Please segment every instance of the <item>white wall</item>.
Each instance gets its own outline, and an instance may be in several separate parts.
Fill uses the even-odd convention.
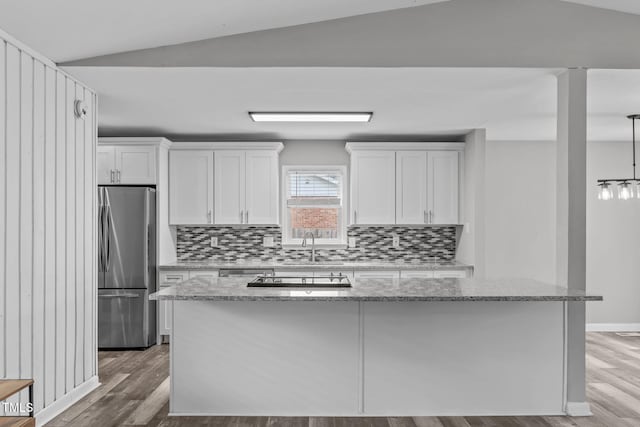
[[[525,277],[551,283],[556,282],[555,255],[556,236],[555,187],[556,172],[555,163],[555,142],[521,141],[487,141],[485,171],[486,175],[485,190],[485,240],[486,274],[487,278],[506,277]]]
[[[640,199],[624,201],[617,200],[601,201],[597,200],[596,180],[604,178],[624,178],[632,175],[632,160],[631,141],[623,142],[592,142],[588,144],[587,163],[587,292],[604,295],[604,302],[587,304],[587,323],[640,323]]]
[[[96,382],[96,289],[95,198],[96,94],[59,70],[48,60],[32,52],[0,31],[0,187],[0,227],[3,238],[0,247],[0,275],[2,282],[0,309],[0,378],[34,378],[35,410],[45,417],[56,410],[56,402],[67,403],[73,394]],[[83,99],[90,109],[86,120],[75,119],[73,112],[74,99]],[[28,397],[24,393],[21,398],[25,403]]]

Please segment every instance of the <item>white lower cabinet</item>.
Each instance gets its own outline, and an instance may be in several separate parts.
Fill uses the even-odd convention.
[[[435,270],[433,273],[433,277],[436,278],[464,278],[468,277],[468,274],[466,270]]]
[[[400,271],[371,271],[367,270],[359,271],[355,270],[354,275],[355,279],[363,279],[367,278],[378,279],[400,279]]]
[[[219,275],[218,270],[191,270],[189,273],[189,279],[191,279],[197,277],[211,278],[215,278],[219,277]]]
[[[172,308],[171,301],[161,300],[158,303],[158,335],[170,335],[172,322]],[[189,271],[167,271],[165,272],[160,272],[159,279],[159,290],[168,287],[186,280],[189,278]]]
[[[401,271],[400,275],[402,279],[419,278],[433,278],[435,273],[431,270],[418,271],[414,270],[407,270],[405,271]]]

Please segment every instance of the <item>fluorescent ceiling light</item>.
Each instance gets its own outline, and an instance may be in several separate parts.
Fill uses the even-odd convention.
[[[373,112],[249,112],[251,119],[255,122],[370,122]]]

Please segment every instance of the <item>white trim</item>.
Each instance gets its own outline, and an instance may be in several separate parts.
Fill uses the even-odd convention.
[[[35,414],[36,422],[36,426],[42,426],[51,420],[74,404],[101,385],[97,375],[92,377],[52,403]]]
[[[593,415],[590,410],[590,406],[588,402],[567,402],[565,407],[565,411],[567,415],[572,417],[591,416]]]
[[[18,49],[28,54],[39,61],[52,68],[58,69],[57,65],[53,61],[42,54],[36,51],[9,34],[5,30],[0,29],[0,38],[4,39],[6,42],[11,44]]]
[[[449,150],[454,151],[463,151],[465,146],[465,142],[346,142],[345,147],[347,152],[352,153],[352,151],[365,150],[389,150],[393,151],[414,150],[432,150],[445,151]]]
[[[586,332],[621,332],[640,331],[640,323],[586,323]]]
[[[304,170],[321,172],[324,171],[339,171],[342,177],[341,182],[341,214],[342,224],[339,234],[339,239],[316,239],[315,243],[315,247],[319,249],[326,249],[347,248],[347,230],[348,224],[346,200],[345,194],[346,194],[347,167],[344,165],[282,165],[281,180],[281,202],[280,210],[282,215],[281,222],[282,226],[281,241],[283,248],[292,249],[310,249],[300,247],[302,239],[290,239],[288,236],[289,223],[287,219],[287,187],[288,183],[287,176],[288,172],[292,170]]]
[[[272,150],[279,152],[284,148],[284,144],[282,142],[256,141],[224,141],[222,142],[174,142],[171,148],[173,150],[240,150]]]
[[[169,140],[163,137],[102,137],[98,138],[98,145],[155,145],[164,148],[170,148],[173,143]]]

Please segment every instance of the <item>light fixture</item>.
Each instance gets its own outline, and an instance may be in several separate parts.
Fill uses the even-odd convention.
[[[254,122],[370,122],[373,112],[249,112],[248,114]]]
[[[632,121],[632,152],[633,160],[632,164],[633,168],[633,178],[601,179],[597,180],[597,185],[599,186],[598,199],[603,200],[608,200],[613,199],[613,192],[610,185],[614,183],[618,185],[618,199],[623,200],[628,200],[634,197],[634,196],[640,198],[640,179],[636,178],[636,153],[635,130],[635,121],[640,119],[640,114],[634,114],[626,117]]]

